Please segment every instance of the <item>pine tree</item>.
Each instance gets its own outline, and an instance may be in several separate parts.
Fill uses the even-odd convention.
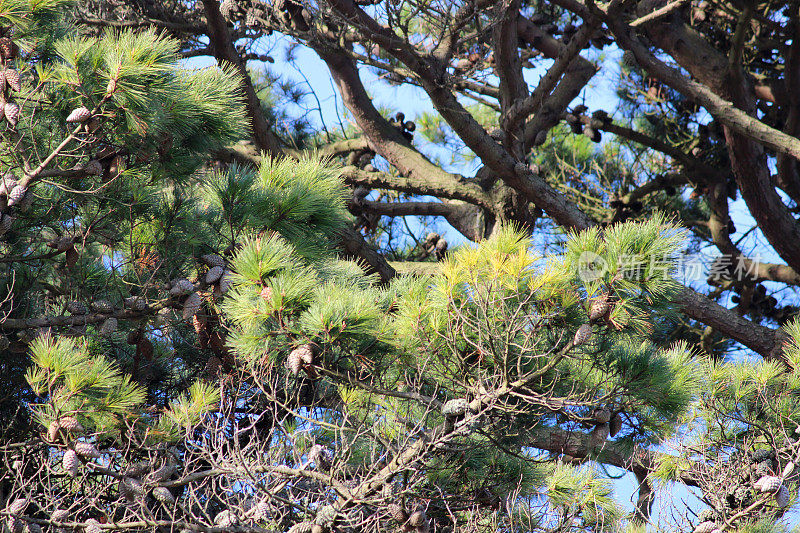
[[[221,528],[233,531],[590,531],[673,527],[685,531],[782,531],[797,493],[797,370],[800,339],[795,302],[779,289],[797,284],[795,242],[797,112],[793,103],[797,6],[714,4],[519,2],[492,5],[364,2],[90,2],[38,1],[8,0],[0,4],[3,127],[0,133],[0,232],[2,236],[2,371],[0,503],[11,531],[60,526],[84,531]],[[303,86],[282,76],[283,66],[301,66],[300,46],[326,63],[353,124],[332,129],[309,114]],[[409,85],[437,111],[413,116],[407,109],[378,108],[359,77],[358,67],[391,86]],[[708,246],[718,249],[707,298],[676,281],[681,254]],[[600,69],[617,85],[618,109],[611,113],[578,95]],[[692,488],[707,508],[671,500],[675,519],[651,516],[654,495],[668,493],[675,482]],[[633,512],[623,509],[628,494],[615,494],[608,465],[627,470],[638,480]],[[276,58],[260,53],[274,30],[275,40],[292,39],[274,73],[251,68]],[[740,196],[759,227],[737,231],[727,203]],[[177,60],[211,52],[221,68],[184,69]],[[453,247],[452,230],[431,221],[438,216],[475,244]],[[532,87],[521,74],[537,65],[548,70]],[[759,264],[759,249],[781,257],[787,264]],[[413,227],[403,223],[408,215],[426,217]]]

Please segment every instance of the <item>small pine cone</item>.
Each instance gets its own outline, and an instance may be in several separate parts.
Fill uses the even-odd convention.
[[[61,428],[62,428],[69,432],[79,434],[85,431],[82,425],[78,421],[77,419],[71,416],[64,416],[59,419],[58,422]]]
[[[85,166],[84,164],[83,170],[89,175],[93,175],[95,176],[103,174],[103,166],[98,160],[94,159],[89,161]]]
[[[310,344],[302,345],[295,349],[299,356],[301,361],[305,364],[313,364],[313,350]]]
[[[220,279],[224,271],[222,266],[213,266],[206,274],[205,281],[208,285],[214,283]]]
[[[73,110],[69,115],[66,120],[67,123],[80,123],[84,122],[90,118],[92,114],[90,110],[84,106],[82,106]]]
[[[28,524],[27,522],[25,529],[25,533],[42,533],[42,527],[35,523],[29,522]]]
[[[613,417],[610,422],[609,429],[609,433],[610,437],[614,437],[618,434],[622,427],[623,422],[621,414],[617,412]]]
[[[170,290],[170,295],[175,296],[180,296],[188,293],[194,290],[194,286],[188,279],[183,278],[172,282]]]
[[[210,267],[224,267],[225,263],[224,259],[220,256],[216,254],[206,254],[201,256],[200,260],[202,262]]]
[[[338,512],[332,505],[324,505],[318,509],[314,521],[315,523],[321,526],[329,528],[332,527],[336,519]]]
[[[84,304],[78,301],[72,301],[67,304],[67,310],[73,315],[83,315],[87,314],[88,310]]]
[[[605,443],[608,438],[610,434],[610,425],[606,423],[596,425],[594,429],[590,433],[590,439],[591,443],[595,446],[601,446]]]
[[[597,407],[599,408],[595,408],[592,414],[592,418],[596,423],[600,424],[604,424],[610,422],[611,414],[609,410],[605,408]]]
[[[7,205],[10,207],[20,203],[23,200],[27,193],[27,187],[16,185],[10,192],[8,195]]]
[[[289,533],[312,533],[312,529],[314,525],[312,522],[301,522],[294,525],[290,528]]]
[[[602,294],[593,300],[589,312],[589,317],[590,321],[594,321],[598,320],[604,316],[609,310],[610,306],[607,294]]]
[[[776,505],[782,509],[788,506],[790,499],[790,494],[788,488],[782,484],[775,495]]]
[[[258,21],[257,17],[255,13],[251,11],[248,11],[245,20],[245,24],[247,27],[254,28],[258,26]]]
[[[17,185],[17,181],[10,172],[2,176],[2,178],[0,181],[0,195],[5,195],[12,190]]]
[[[220,5],[219,9],[221,14],[226,20],[231,21],[234,13],[239,8],[234,0],[224,0]]]
[[[712,521],[706,521],[701,523],[694,529],[693,533],[710,533],[717,528],[715,523]]]
[[[76,442],[74,445],[74,449],[77,454],[85,458],[92,458],[97,459],[101,458],[101,454],[99,450],[93,445],[89,443],[83,442]]]
[[[52,421],[48,427],[48,440],[53,443],[57,439],[59,431],[62,427],[58,421]]]
[[[215,516],[214,521],[215,525],[223,528],[237,525],[239,521],[237,516],[233,512],[229,510],[223,510]]]
[[[401,505],[397,504],[391,504],[387,506],[387,511],[390,517],[395,521],[399,523],[404,523],[408,519],[408,515]]]
[[[460,416],[465,414],[469,408],[469,404],[468,400],[461,398],[456,398],[458,399],[453,399],[446,402],[445,403],[442,408],[442,414],[445,416]]]
[[[121,492],[126,492],[131,494],[135,496],[141,496],[145,494],[145,490],[141,482],[136,479],[132,477],[124,477],[120,482],[119,487]]]
[[[6,102],[3,108],[4,115],[6,119],[12,127],[17,125],[19,119],[21,110],[18,104],[10,101]]]
[[[10,60],[16,58],[19,50],[17,45],[8,37],[2,37],[0,40],[0,57],[5,60]]]
[[[14,69],[6,69],[3,74],[4,74],[5,81],[9,86],[13,90],[18,92],[21,91],[21,81],[19,73]]]
[[[102,529],[99,522],[94,519],[88,519],[85,523],[84,529],[84,533],[102,533]]]
[[[114,312],[114,306],[107,300],[103,299],[99,299],[94,301],[89,304],[92,310],[98,313],[102,313],[106,314]]]
[[[7,522],[9,533],[24,533],[24,522],[16,517],[11,517]]]
[[[147,306],[146,302],[143,298],[136,296],[132,296],[124,299],[123,302],[125,307],[135,311],[143,311]]]
[[[298,375],[302,365],[302,362],[296,350],[293,350],[287,357],[286,365],[289,370],[294,377]]]
[[[756,482],[756,486],[762,493],[773,492],[778,491],[782,484],[781,478],[774,476],[764,476]]]
[[[69,515],[68,511],[63,509],[56,509],[51,516],[51,520],[57,522],[65,522]]]
[[[0,219],[0,236],[6,233],[10,230],[13,225],[13,223],[17,218],[7,214],[2,214],[2,216]]]
[[[262,521],[268,519],[270,516],[270,508],[269,504],[265,501],[260,501],[254,508],[252,516],[254,521]]]
[[[272,289],[268,286],[264,286],[266,287],[263,287],[259,294],[262,299],[267,301],[272,300],[272,296],[273,294]]]
[[[100,335],[108,336],[112,334],[117,330],[118,326],[118,320],[113,317],[108,317],[103,323],[100,328]]]
[[[76,477],[78,473],[78,469],[80,462],[77,453],[73,450],[67,450],[64,455],[62,460],[62,464],[65,471],[71,475],[69,476]]]
[[[126,337],[126,343],[130,345],[135,345],[139,343],[142,338],[142,331],[139,329],[134,329],[129,331]]]
[[[790,477],[794,471],[796,466],[794,462],[790,461],[785,466],[782,473],[782,478],[786,479]]]
[[[217,357],[212,355],[207,362],[204,370],[204,374],[209,377],[213,377],[216,376],[220,368],[222,361]]]
[[[220,291],[223,294],[227,293],[230,289],[232,285],[233,281],[232,272],[228,270],[225,270],[222,275],[219,281],[219,285]]]
[[[169,489],[165,487],[156,487],[152,490],[152,494],[155,499],[165,504],[175,504],[175,499]]]
[[[592,329],[590,324],[582,324],[578,329],[575,334],[573,342],[574,346],[580,346],[586,344],[592,336]]]
[[[427,516],[425,510],[419,507],[415,512],[410,515],[408,519],[408,524],[414,527],[420,527],[424,525],[427,521]]]
[[[26,498],[16,498],[8,507],[8,513],[17,516],[23,513],[30,501]]]
[[[188,320],[198,313],[201,307],[202,303],[202,298],[199,293],[195,292],[188,296],[183,305],[183,310],[182,315],[184,320]]]
[[[601,132],[595,129],[590,126],[585,126],[582,131],[585,136],[591,140],[596,143],[600,142],[602,138]]]
[[[174,465],[170,464],[166,464],[148,475],[148,480],[156,482],[161,482],[166,480],[170,478],[175,473],[177,469]]]

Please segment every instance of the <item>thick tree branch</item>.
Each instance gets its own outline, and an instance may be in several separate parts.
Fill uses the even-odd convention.
[[[208,24],[208,34],[214,50],[215,57],[221,66],[226,62],[234,67],[241,77],[249,117],[250,117],[254,140],[259,149],[273,157],[280,156],[283,152],[276,137],[272,133],[261,108],[261,104],[246,68],[234,46],[228,31],[227,25],[219,9],[219,2],[215,0],[202,0]]]

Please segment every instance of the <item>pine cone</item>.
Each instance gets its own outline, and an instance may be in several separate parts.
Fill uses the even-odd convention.
[[[465,414],[469,408],[469,404],[468,400],[461,398],[449,400],[442,406],[442,414],[445,416],[460,416]]]
[[[152,490],[152,494],[155,499],[165,504],[175,504],[175,499],[169,489],[165,487],[156,487]]]
[[[21,515],[24,511],[29,503],[29,500],[26,498],[16,498],[8,507],[8,513],[12,515]]]
[[[422,527],[427,521],[427,516],[425,510],[419,507],[415,512],[410,515],[408,519],[408,524],[414,527]]]
[[[48,440],[53,443],[57,439],[59,430],[62,428],[58,421],[52,421],[48,427]]]
[[[602,423],[604,424],[599,424],[591,431],[590,435],[590,439],[591,443],[595,446],[601,446],[605,443],[608,438],[610,434],[610,428],[608,423]]]
[[[120,492],[130,494],[134,496],[141,496],[145,494],[145,490],[141,482],[136,479],[132,477],[125,477],[120,480],[119,487]]]
[[[228,510],[223,510],[215,516],[214,521],[215,525],[222,527],[229,527],[237,525],[239,522],[238,518],[232,511]]]
[[[267,286],[264,286],[260,292],[260,296],[263,300],[268,301],[272,299],[272,297],[273,293],[271,288]]]
[[[224,259],[220,256],[216,254],[206,254],[201,256],[200,260],[202,262],[210,267],[225,267],[225,263]]]
[[[711,521],[705,521],[707,522],[702,522],[694,529],[693,533],[710,533],[716,529],[716,524]]]
[[[86,106],[82,106],[73,110],[69,115],[66,120],[67,123],[80,123],[84,122],[90,118],[92,114],[90,110]]]
[[[312,529],[314,525],[312,522],[301,522],[294,525],[290,528],[289,533],[312,533]]]
[[[3,74],[4,74],[5,82],[9,85],[11,89],[18,92],[21,91],[21,82],[19,73],[13,69],[6,69]]]
[[[136,296],[132,296],[124,299],[123,302],[124,306],[134,311],[140,312],[146,309],[147,305],[146,301],[142,297]]]
[[[222,266],[215,266],[210,268],[206,275],[205,281],[208,284],[216,283],[215,282],[220,279],[224,271]]]
[[[92,302],[90,304],[91,309],[97,313],[101,313],[108,314],[114,312],[114,306],[107,300],[103,299],[99,299]]]
[[[89,443],[83,442],[76,442],[74,445],[74,449],[77,454],[85,458],[93,458],[97,459],[101,458],[101,454],[99,450],[93,445]]]
[[[254,28],[258,26],[259,25],[258,21],[257,16],[253,11],[248,11],[245,20],[245,24],[247,27]]]
[[[78,301],[72,301],[67,304],[67,310],[73,315],[83,315],[87,314],[88,310],[84,304]]]
[[[83,169],[88,175],[92,175],[96,176],[98,175],[102,175],[103,171],[103,166],[98,160],[94,159],[89,161],[86,165],[84,165]]]
[[[84,533],[102,533],[102,529],[99,522],[94,519],[88,519],[85,523],[84,529]]]
[[[51,520],[57,522],[65,522],[69,515],[68,511],[63,509],[56,509],[51,516]]]
[[[198,313],[201,307],[202,303],[202,298],[199,293],[195,292],[188,296],[183,305],[183,313],[182,315],[184,320],[188,320]]]
[[[788,506],[790,499],[790,494],[788,488],[782,484],[775,495],[776,505],[782,509]]]
[[[408,519],[408,515],[401,505],[397,504],[388,504],[387,511],[392,520],[402,524]]]
[[[169,290],[171,296],[180,296],[186,294],[194,290],[194,285],[188,280],[183,278],[172,282],[171,285],[170,292]]]
[[[65,471],[71,475],[69,476],[76,477],[78,473],[79,459],[77,453],[73,450],[67,450],[64,455],[62,460],[62,464]]]
[[[0,218],[0,236],[6,233],[10,230],[13,225],[13,223],[17,218],[7,214],[3,214]]]
[[[19,185],[15,185],[8,195],[7,205],[10,207],[20,203],[23,200],[27,193],[27,188]]]
[[[155,482],[161,482],[166,480],[170,478],[175,473],[177,469],[174,465],[170,464],[166,464],[161,467],[148,475],[148,480]]]
[[[610,422],[609,429],[609,433],[610,437],[614,437],[618,434],[622,427],[623,423],[622,417],[620,413],[616,413],[613,417]]]
[[[270,508],[269,504],[265,501],[261,501],[254,507],[252,516],[254,521],[260,521],[268,519],[270,516]]]
[[[232,272],[226,269],[220,279],[219,284],[220,292],[223,294],[227,293],[231,287],[233,282],[232,276]]]
[[[594,299],[591,304],[589,312],[589,320],[594,321],[598,320],[607,314],[606,313],[610,310],[610,306],[607,294],[602,294]]]
[[[26,533],[42,533],[42,528],[38,524],[30,522],[27,522],[24,531]]]
[[[233,18],[233,14],[238,10],[238,6],[234,0],[224,0],[220,5],[220,11],[222,15],[226,20],[231,21]]]
[[[118,326],[118,320],[113,317],[108,317],[103,323],[100,328],[100,335],[108,336],[112,334],[117,330]]]
[[[9,533],[24,533],[24,522],[18,518],[12,516],[7,522]]]
[[[3,110],[6,119],[12,127],[17,125],[20,116],[21,110],[18,104],[11,101],[5,103]]]
[[[794,462],[790,461],[790,462],[786,463],[782,473],[782,478],[786,479],[790,477],[794,471],[796,466]]]
[[[592,336],[592,329],[590,324],[582,324],[578,329],[575,334],[573,342],[574,346],[580,346],[586,344]]]
[[[778,491],[782,484],[781,478],[774,476],[763,476],[756,482],[755,487],[763,493],[772,492]]]
[[[61,428],[62,428],[69,432],[79,434],[77,433],[82,433],[85,431],[82,425],[78,421],[77,419],[71,416],[64,416],[57,421]]]
[[[2,37],[0,40],[0,58],[6,61],[16,58],[19,50],[17,45],[8,37]]]
[[[17,184],[17,180],[15,179],[14,175],[9,172],[2,176],[2,178],[0,181],[0,195],[7,195]]]
[[[611,417],[611,413],[607,408],[598,407],[593,410],[592,417],[595,422],[599,424],[605,424],[609,422]]]

